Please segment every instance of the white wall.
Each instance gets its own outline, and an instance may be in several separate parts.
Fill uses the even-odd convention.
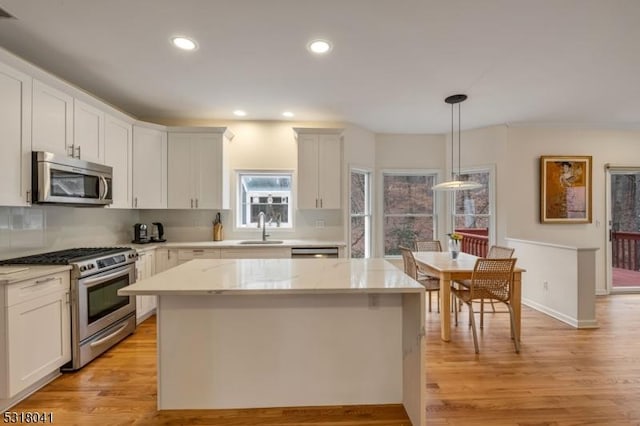
[[[503,182],[508,199],[506,206],[507,233],[509,237],[579,247],[596,247],[596,292],[603,293],[606,287],[606,269],[607,227],[605,223],[605,163],[640,166],[640,131],[631,130],[627,131],[604,129],[517,127],[509,127],[508,132],[507,159],[509,178]],[[540,224],[539,219],[539,157],[543,155],[591,155],[593,159],[592,179],[593,191],[593,224]]]
[[[352,125],[337,123],[254,121],[211,122],[183,121],[162,122],[162,124],[176,126],[219,126],[228,127],[235,136],[230,145],[230,161],[232,193],[232,206],[235,206],[236,170],[288,170],[297,172],[297,144],[293,127],[326,128],[344,128],[343,137],[343,210],[299,210],[295,212],[294,230],[278,229],[269,230],[272,239],[311,238],[323,240],[346,240],[348,224],[345,214],[347,210],[348,176],[348,163],[355,161],[363,161],[365,165],[373,165],[373,133]],[[166,237],[169,241],[200,241],[212,239],[212,221],[217,211],[163,210],[150,210],[141,212],[141,221],[148,223],[159,221],[165,225]],[[231,210],[222,212],[225,239],[242,239],[259,237],[259,230],[234,229],[234,218]],[[324,227],[316,228],[316,222],[324,222]]]
[[[504,245],[504,240],[507,236],[506,222],[506,214],[510,200],[508,189],[508,183],[510,178],[508,173],[507,142],[507,126],[493,126],[490,127],[463,132],[461,139],[461,168],[493,168],[495,175],[494,180],[495,244]],[[447,138],[447,177],[450,176],[451,153],[450,134]],[[457,167],[457,147],[454,159],[454,167]]]

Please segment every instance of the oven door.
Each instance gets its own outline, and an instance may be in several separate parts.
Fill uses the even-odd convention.
[[[81,342],[135,311],[136,307],[135,296],[121,296],[117,294],[119,289],[123,288],[135,282],[135,263],[121,267],[115,268],[105,272],[78,280],[78,305],[77,309],[78,315],[77,321],[79,340]]]

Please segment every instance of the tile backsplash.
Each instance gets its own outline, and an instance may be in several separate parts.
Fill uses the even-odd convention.
[[[131,240],[133,233],[133,224],[138,221],[139,213],[135,210],[123,210],[104,208],[83,208],[59,206],[7,207],[0,206],[0,259],[74,247],[107,246],[126,243]]]
[[[150,224],[157,221],[162,222],[165,228],[165,238],[171,242],[200,241],[212,241],[212,221],[217,211],[205,210],[133,210],[104,208],[52,206],[12,207],[0,207],[0,259],[8,258],[76,247],[110,246],[129,243],[133,237],[133,225],[138,222]],[[294,230],[269,228],[271,239],[310,239],[340,241],[344,239],[342,217],[341,211],[296,211]],[[260,231],[256,228],[242,230],[233,228],[232,211],[222,211],[222,219],[224,227],[224,239],[256,239],[260,237]]]

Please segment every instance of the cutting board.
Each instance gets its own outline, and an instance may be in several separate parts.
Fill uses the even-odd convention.
[[[24,271],[28,269],[28,267],[16,266],[0,266],[0,275],[9,274]]]

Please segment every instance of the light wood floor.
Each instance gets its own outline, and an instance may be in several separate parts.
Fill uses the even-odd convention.
[[[598,298],[597,313],[600,328],[596,330],[577,330],[528,308],[523,308],[522,351],[516,355],[509,337],[507,314],[488,314],[480,337],[480,354],[476,355],[464,310],[459,327],[452,329],[452,342],[446,343],[439,339],[439,318],[435,309],[426,319],[427,347],[427,417],[429,425],[640,425],[640,295],[620,295]],[[153,316],[139,328],[136,334],[77,373],[65,374],[15,407],[11,411],[52,411],[55,425],[288,425],[343,426],[366,425],[396,426],[410,424],[401,406],[345,407],[156,412],[155,320]]]

